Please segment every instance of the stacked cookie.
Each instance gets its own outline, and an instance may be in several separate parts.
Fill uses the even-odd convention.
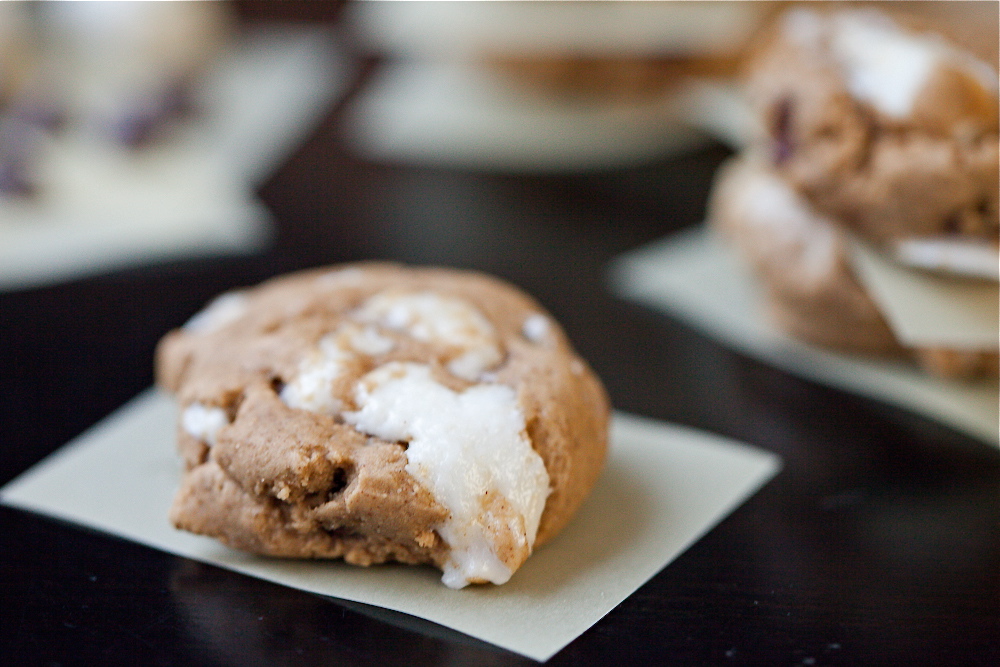
[[[783,15],[753,57],[747,83],[747,97],[761,121],[761,135],[748,150],[720,171],[710,206],[709,220],[738,247],[762,282],[774,320],[791,334],[813,343],[863,352],[913,354],[930,372],[951,377],[998,375],[996,344],[985,348],[910,345],[895,333],[870,291],[858,278],[851,257],[853,243],[868,243],[893,261],[914,267],[995,282],[998,270],[998,98],[996,70],[935,34],[911,29],[885,15],[869,10],[819,11],[798,8]]]
[[[364,264],[288,275],[247,291],[226,294],[162,341],[158,354],[158,383],[176,394],[181,411],[178,445],[187,468],[170,516],[177,527],[216,538],[235,548],[271,556],[340,559],[362,566],[389,561],[432,564],[442,569],[448,587],[484,582],[505,583],[537,546],[557,534],[594,486],[607,448],[609,405],[600,381],[574,352],[559,326],[533,299],[499,280],[469,272],[379,264]]]

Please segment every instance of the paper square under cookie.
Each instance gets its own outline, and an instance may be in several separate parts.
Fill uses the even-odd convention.
[[[770,324],[763,313],[762,300],[748,271],[708,228],[698,227],[665,238],[618,257],[608,269],[611,289],[624,297],[670,312],[742,352],[799,375],[917,412],[991,444],[1000,446],[1000,384],[995,378],[978,381],[945,380],[930,376],[911,363],[877,359],[820,348],[791,338]]]
[[[0,502],[96,528],[165,551],[318,594],[374,605],[418,616],[538,660],[545,660],[579,636],[748,498],[778,471],[781,462],[774,454],[691,429],[623,414],[614,415],[610,460],[593,493],[564,531],[534,554],[505,586],[473,586],[457,591],[444,587],[435,568],[397,565],[356,568],[339,562],[268,559],[231,550],[210,539],[174,530],[167,521],[167,511],[180,478],[180,463],[174,449],[176,407],[169,396],[150,390],[2,489]]]
[[[850,255],[857,276],[878,304],[885,315],[897,339],[909,346],[939,346],[959,349],[995,351],[1000,343],[1000,287],[996,281],[924,271],[893,262],[864,242],[853,240]]]

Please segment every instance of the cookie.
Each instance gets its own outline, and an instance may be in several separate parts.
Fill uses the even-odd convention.
[[[572,3],[526,9],[523,21],[552,22],[537,41],[516,38],[484,46],[481,59],[487,67],[525,92],[550,101],[617,105],[651,101],[680,91],[694,79],[724,80],[737,74],[746,47],[759,26],[776,11],[779,2],[746,3],[597,3],[593,6]]]
[[[176,3],[90,2],[84,3],[53,3],[40,6],[38,31],[46,40],[47,67],[42,72],[43,85],[58,92],[70,122],[86,133],[130,147],[140,147],[165,133],[169,124],[182,117],[195,103],[194,83],[212,66],[232,37],[234,18],[226,3]]]
[[[889,354],[902,352],[889,326],[874,302],[855,277],[848,258],[846,234],[834,221],[817,213],[763,160],[747,156],[732,160],[721,168],[716,177],[709,204],[708,220],[736,249],[754,274],[760,279],[772,318],[780,327],[794,336],[817,344],[846,350]]]
[[[22,84],[27,68],[33,57],[30,36],[30,16],[28,6],[22,3],[3,3],[0,7],[0,110],[4,109],[11,97],[15,95]]]
[[[801,340],[831,348],[878,355],[910,356],[935,376],[951,378],[996,377],[998,373],[998,354],[994,351],[961,350],[944,348],[908,348],[899,343],[875,301],[855,276],[850,259],[848,234],[839,222],[815,211],[764,159],[751,153],[730,161],[718,171],[709,204],[708,221],[735,249],[761,284],[771,320],[784,331]]]
[[[186,469],[170,515],[176,527],[217,538],[232,547],[269,556],[341,559],[365,566],[388,561],[431,564],[443,570],[447,586],[506,581],[537,546],[552,538],[565,525],[594,485],[606,456],[609,403],[600,381],[573,349],[560,327],[533,299],[502,281],[478,273],[380,263],[364,263],[288,275],[245,291],[226,294],[160,342],[157,353],[157,383],[175,394],[180,407],[179,447]]]
[[[348,8],[348,20],[363,47],[386,56],[426,62],[450,62],[473,68],[484,85],[494,86],[514,104],[617,106],[652,102],[675,92],[692,77],[724,77],[736,72],[742,50],[757,27],[779,2],[741,3],[359,3]]]
[[[27,3],[1,3],[0,8],[0,197],[29,195],[34,191],[34,183],[29,168],[32,144],[31,130],[13,107],[17,98],[21,94],[25,79],[35,56],[30,37],[30,13]]]
[[[749,102],[761,116],[772,163],[777,172],[807,198],[813,207],[875,242],[885,244],[916,237],[960,236],[994,244],[1000,236],[998,205],[998,89],[996,69],[932,33],[911,31],[887,16],[872,10],[821,11],[799,8],[785,14],[752,61],[747,87]]]

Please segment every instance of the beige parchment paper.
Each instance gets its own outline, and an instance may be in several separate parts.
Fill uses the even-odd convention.
[[[1000,383],[993,379],[976,382],[947,381],[928,376],[912,364],[902,361],[888,361],[841,353],[807,345],[780,332],[766,320],[754,282],[739,261],[710,230],[701,226],[670,236],[620,256],[610,265],[608,275],[610,288],[622,296],[674,314],[745,354],[761,359],[787,371],[833,386],[893,404],[939,421],[969,435],[1000,447]]]
[[[852,244],[851,257],[857,275],[885,314],[897,338],[904,343],[913,346],[945,346],[959,349],[996,350],[1000,345],[1000,285],[995,281],[930,272],[904,266],[892,261],[867,244],[857,241]]]
[[[445,588],[436,569],[395,565],[359,568],[338,562],[268,559],[232,551],[210,539],[173,530],[166,517],[181,471],[174,449],[175,407],[172,398],[151,389],[0,490],[2,503],[88,526],[162,550],[310,592],[377,606],[421,617],[543,662],[580,635],[747,499],[778,472],[781,460],[774,454],[700,431],[618,413],[613,420],[611,457],[597,487],[570,525],[549,544],[542,546],[504,586],[473,586],[457,591]]]

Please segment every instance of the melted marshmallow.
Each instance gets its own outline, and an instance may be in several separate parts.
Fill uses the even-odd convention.
[[[524,558],[530,552],[549,490],[549,478],[541,457],[533,450],[525,432],[525,422],[513,389],[504,385],[476,385],[457,393],[435,381],[427,365],[392,361],[360,379],[354,396],[360,410],[344,413],[345,420],[363,432],[388,440],[408,441],[406,469],[451,513],[447,521],[436,529],[452,550],[442,580],[449,587],[460,588],[474,581],[506,582],[521,559],[509,566],[498,556],[498,544],[511,542],[524,547]],[[514,513],[507,521],[484,521],[484,497],[500,494]]]
[[[337,344],[335,337],[327,336],[320,340],[319,348],[313,351],[300,363],[298,375],[281,389],[280,397],[289,407],[307,410],[324,414],[335,414],[341,410],[343,404],[334,394],[334,384],[344,371],[344,364],[351,356]]]
[[[203,309],[192,317],[183,325],[183,329],[189,333],[200,334],[211,333],[240,318],[247,310],[246,296],[241,292],[227,292],[215,298]]]
[[[527,340],[534,342],[541,342],[548,333],[550,326],[549,320],[543,315],[535,313],[527,317],[522,326],[522,333]]]
[[[892,249],[896,260],[913,267],[960,275],[995,280],[1000,280],[1000,255],[995,244],[985,241],[946,237],[933,237],[929,238],[914,238],[897,241]]]
[[[755,225],[769,228],[779,241],[774,246],[795,246],[802,255],[801,267],[817,277],[826,275],[837,262],[837,251],[835,227],[830,220],[819,215],[783,180],[768,172],[742,173],[742,188],[737,191],[737,204],[745,209],[748,221]],[[809,243],[801,242],[808,237]]]
[[[502,356],[493,326],[475,307],[463,300],[430,292],[406,293],[391,290],[377,294],[364,303],[354,315],[361,321],[377,323],[389,329],[402,332],[419,341],[460,348],[463,352],[448,364],[448,370],[458,377],[474,381],[485,371],[499,362]]]
[[[395,347],[395,341],[383,335],[373,326],[356,327],[348,325],[344,332],[347,337],[347,344],[353,351],[372,356],[387,353]]]
[[[217,407],[207,407],[200,403],[194,402],[187,406],[181,414],[181,422],[183,430],[193,437],[211,446],[215,446],[217,433],[219,429],[229,424],[229,420],[225,411]]]
[[[334,395],[334,385],[342,374],[346,364],[360,353],[372,356],[389,352],[394,346],[394,341],[382,335],[371,326],[362,326],[352,323],[345,323],[319,341],[319,345],[300,363],[297,375],[283,387],[280,396],[287,406],[325,414],[336,414],[343,408],[342,402]]]
[[[784,21],[784,34],[800,46],[819,48],[825,37],[833,58],[842,69],[848,88],[852,95],[871,104],[882,113],[897,119],[905,118],[912,113],[915,103],[937,69],[945,64],[957,66],[977,80],[987,90],[996,90],[996,75],[989,66],[952,47],[937,35],[906,32],[885,15],[867,11],[847,11],[836,14],[828,25],[818,13],[805,9],[797,9],[788,13]]]
[[[905,33],[887,20],[879,21],[866,14],[846,13],[839,16],[831,42],[832,51],[844,69],[848,87],[855,97],[869,102],[882,112],[896,118],[905,118],[911,113],[915,101],[933,73],[947,54],[948,50],[943,43],[928,36]]]

